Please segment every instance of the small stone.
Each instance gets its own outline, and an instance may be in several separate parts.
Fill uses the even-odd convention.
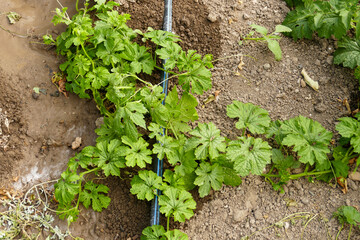
[[[80,147],[81,145],[82,140],[81,137],[76,137],[76,138],[73,143],[72,142],[71,148],[74,150]]]
[[[217,21],[217,16],[213,13],[211,11],[207,17],[208,20],[213,23]]]
[[[302,79],[301,78],[300,83],[301,87],[304,88],[306,87],[306,82]]]
[[[265,70],[269,70],[271,66],[269,65],[271,64],[267,63],[263,65],[263,67]]]
[[[233,219],[236,222],[241,222],[247,217],[248,213],[248,211],[246,210],[234,210]]]
[[[326,62],[330,65],[332,65],[333,61],[333,56],[328,56],[326,60]]]
[[[358,189],[358,187],[354,181],[349,178],[348,177],[347,182],[349,186],[352,190],[357,191]]]
[[[321,64],[320,60],[318,58],[315,62],[315,65],[320,66]]]
[[[284,228],[287,229],[290,227],[290,223],[288,222],[284,222]]]
[[[314,110],[319,113],[322,113],[326,111],[326,107],[325,104],[319,103],[321,104],[318,104],[314,106]]]
[[[246,20],[248,20],[250,18],[248,14],[244,13],[243,15],[243,19]]]
[[[349,174],[349,178],[354,181],[360,181],[360,173],[358,172],[352,172]]]
[[[306,205],[309,203],[309,199],[304,197],[302,199],[301,197],[301,202]]]
[[[296,88],[294,91],[295,93],[299,93],[299,89]]]
[[[264,219],[263,218],[263,216],[261,212],[259,211],[261,210],[256,210],[254,213],[255,219],[258,220]]]
[[[32,98],[36,100],[38,100],[39,96],[39,94],[35,92],[32,93]]]

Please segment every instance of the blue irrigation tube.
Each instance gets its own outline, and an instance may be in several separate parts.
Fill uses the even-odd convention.
[[[164,0],[165,3],[164,16],[163,30],[171,32],[172,30],[172,0]],[[151,207],[150,225],[159,225],[160,219],[159,205],[158,200],[158,196],[160,196],[161,192],[160,190],[157,190],[157,197],[156,195],[152,202]],[[169,75],[168,73],[163,71],[161,75],[162,85],[163,89],[163,93],[165,94],[164,100],[162,102],[163,105],[165,105],[165,100],[167,95],[168,87],[168,80]],[[158,176],[162,177],[163,171],[163,159],[157,159],[154,164],[154,168]],[[162,63],[163,67],[166,62],[166,60],[165,59]],[[164,128],[163,133],[165,136],[165,130]]]

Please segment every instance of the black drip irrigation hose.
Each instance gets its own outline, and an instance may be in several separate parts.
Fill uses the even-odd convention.
[[[161,192],[158,188],[157,191],[157,197],[156,195],[152,202],[151,207],[150,225],[159,225],[160,219],[160,213],[159,209],[158,196],[160,196]],[[164,17],[163,30],[171,32],[172,30],[172,0],[165,0]],[[161,75],[162,84],[163,88],[163,93],[165,94],[164,99],[162,102],[163,105],[165,105],[165,100],[167,95],[168,87],[168,80],[167,80],[169,75],[167,72],[163,71]],[[154,168],[158,176],[162,177],[163,171],[163,159],[156,159],[158,160],[154,162]],[[166,61],[167,60],[163,60],[162,65],[163,63],[163,68]],[[163,129],[163,133],[165,136],[165,129]]]

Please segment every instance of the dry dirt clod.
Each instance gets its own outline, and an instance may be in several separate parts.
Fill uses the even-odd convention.
[[[300,83],[301,87],[304,88],[306,87],[306,82],[302,79],[301,78]]]
[[[358,172],[353,172],[349,174],[349,178],[354,181],[360,181],[360,173]]]
[[[75,142],[72,142],[71,148],[74,150],[80,147],[81,145],[82,140],[81,137],[75,137],[77,138],[73,141]]]
[[[36,100],[38,100],[39,96],[39,94],[35,92],[32,93],[32,98]]]
[[[213,13],[211,11],[207,17],[208,20],[213,23],[217,21],[217,16]]]

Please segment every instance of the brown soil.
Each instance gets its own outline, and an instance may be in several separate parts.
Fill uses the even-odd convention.
[[[173,24],[174,32],[181,36],[183,47],[196,50],[202,54],[212,53],[217,59],[240,54],[251,56],[242,58],[245,64],[242,71],[237,70],[241,57],[233,57],[218,61],[213,71],[213,89],[208,94],[221,89],[220,100],[198,109],[202,122],[213,121],[231,139],[239,133],[234,130],[233,121],[226,117],[226,105],[235,100],[257,104],[268,110],[273,119],[287,119],[300,114],[317,120],[333,132],[336,120],[347,112],[339,100],[348,99],[354,107],[358,104],[358,85],[350,71],[331,63],[335,41],[319,40],[294,42],[284,36],[280,42],[283,52],[283,60],[276,62],[264,43],[248,43],[242,46],[237,45],[239,38],[249,32],[251,23],[263,25],[273,30],[276,24],[280,24],[289,10],[282,0],[261,1],[257,0],[184,0],[174,1]],[[0,25],[27,38],[12,35],[0,29],[0,108],[0,126],[2,130],[0,137],[0,188],[13,188],[21,192],[33,184],[58,178],[66,166],[67,160],[77,152],[68,147],[76,137],[82,137],[82,147],[95,144],[95,120],[100,116],[93,102],[79,98],[72,94],[67,98],[62,95],[56,97],[56,88],[51,82],[52,72],[57,71],[61,59],[55,56],[53,49],[45,49],[37,42],[44,33],[57,33],[63,30],[63,26],[53,27],[51,23],[52,12],[58,5],[57,1],[35,0],[0,1],[1,12],[16,11],[23,17],[14,25],[10,25],[4,15],[0,15]],[[244,179],[243,184],[237,188],[225,187],[202,201],[193,218],[184,224],[178,225],[193,239],[238,239],[259,230],[251,239],[299,239],[303,233],[303,239],[327,239],[330,233],[334,240],[339,224],[330,215],[341,205],[360,206],[359,182],[351,181],[349,193],[344,196],[340,191],[320,182],[310,183],[304,180],[289,183],[285,188],[285,194],[279,194],[259,177],[250,176]],[[129,192],[129,180],[122,181],[116,178],[107,180],[112,202],[107,210],[97,213],[84,209],[78,221],[71,228],[74,235],[89,239],[139,239],[142,229],[149,224],[149,204],[137,200]],[[122,5],[118,11],[132,14],[130,26],[144,30],[148,27],[162,28],[163,1],[118,0]],[[262,229],[293,213],[307,211],[316,216],[305,228],[299,221],[280,228]],[[300,86],[301,68],[306,69],[310,76],[319,81],[321,89],[317,92]],[[69,7],[69,14],[74,13],[74,0],[62,0],[62,4]],[[38,87],[46,91],[34,97],[33,87]],[[360,239],[360,230],[353,229],[352,239]],[[339,238],[346,239],[347,227]],[[295,206],[288,206],[289,199],[295,202]],[[201,103],[208,95],[203,95],[198,99]],[[62,228],[66,229],[66,223],[59,221]],[[5,119],[11,122],[7,130]]]

